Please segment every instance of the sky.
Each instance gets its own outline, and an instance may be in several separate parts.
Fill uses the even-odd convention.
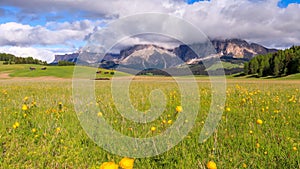
[[[267,47],[280,49],[287,48],[293,45],[300,45],[300,0],[211,0],[207,1],[199,0],[100,0],[7,0],[0,0],[0,53],[9,53],[24,57],[30,56],[50,62],[54,59],[54,54],[59,54],[72,53],[77,51],[86,44],[88,37],[94,32],[105,28],[107,24],[128,16],[148,12],[162,13],[178,17],[191,23],[209,37],[215,39],[238,38],[263,45]],[[136,43],[142,42],[162,44],[158,39],[153,38],[143,39],[135,39]],[[162,22],[158,20],[153,26],[161,26]],[[125,29],[131,29],[134,25],[130,25]],[[104,39],[110,37],[101,37]]]

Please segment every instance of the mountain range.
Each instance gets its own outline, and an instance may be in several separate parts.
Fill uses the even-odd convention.
[[[163,47],[151,44],[140,44],[128,47],[123,49],[118,53],[108,53],[104,55],[102,59],[97,61],[99,63],[100,67],[110,69],[115,68],[119,65],[121,65],[128,68],[140,70],[155,69],[165,69],[179,67],[183,65],[199,65],[205,60],[213,58],[219,58],[225,62],[238,63],[242,63],[249,60],[254,56],[262,54],[273,53],[277,51],[276,49],[269,49],[261,45],[254,43],[248,43],[247,41],[239,39],[227,39],[223,40],[211,40],[209,44],[205,43],[201,43],[188,45],[180,45],[172,49],[167,49]],[[72,62],[76,62],[78,58],[81,53],[76,51],[75,53],[62,55],[56,55],[54,60],[52,64],[57,64],[60,60]]]

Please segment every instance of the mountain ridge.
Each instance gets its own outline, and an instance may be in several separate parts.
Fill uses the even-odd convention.
[[[172,49],[168,49],[154,44],[138,44],[121,49],[119,53],[109,53],[105,54],[102,60],[99,59],[100,67],[107,68],[112,68],[119,64],[121,64],[130,67],[140,67],[140,69],[155,68],[160,69],[164,69],[170,67],[174,67],[183,64],[197,64],[203,60],[212,57],[217,57],[229,62],[238,60],[247,61],[257,55],[265,54],[269,53],[273,53],[277,51],[276,49],[270,49],[258,44],[254,43],[248,43],[247,41],[240,39],[236,39],[216,39],[210,40],[211,44],[200,43],[196,44],[188,45],[180,45]],[[61,60],[73,62],[76,62],[79,55],[79,53],[71,53],[73,54],[56,55],[53,64],[57,63]],[[198,56],[190,47],[197,50]],[[207,48],[212,46],[215,51]],[[162,61],[164,63],[158,63]]]

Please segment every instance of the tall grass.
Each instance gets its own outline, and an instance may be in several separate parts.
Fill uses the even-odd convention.
[[[146,169],[159,168],[205,168],[205,164],[210,160],[215,161],[219,168],[300,168],[300,158],[299,154],[300,144],[300,104],[299,83],[288,84],[283,82],[274,84],[271,80],[267,83],[258,81],[254,83],[248,82],[239,83],[235,81],[229,81],[227,91],[227,100],[222,119],[212,137],[202,144],[198,142],[199,135],[206,119],[211,101],[210,83],[204,82],[199,82],[200,104],[201,108],[193,128],[189,134],[176,146],[169,151],[154,157],[135,159],[134,168]],[[82,129],[73,107],[71,82],[66,80],[45,82],[37,81],[7,81],[1,81],[0,90],[0,144],[0,168],[96,168],[106,161],[118,162],[122,157],[110,153],[95,144]],[[121,116],[116,109],[110,90],[110,81],[96,81],[96,100],[92,103],[98,106],[102,113],[96,113],[94,118],[104,117],[111,126],[122,134],[134,137],[148,137],[152,135],[158,135],[172,125],[176,121],[175,110],[176,106],[180,105],[180,92],[176,83],[169,80],[165,82],[161,81],[151,80],[147,81],[134,81],[130,87],[130,96],[133,106],[140,111],[146,111],[150,107],[149,94],[153,89],[159,89],[165,93],[167,106],[161,116],[153,122],[145,124],[135,123]],[[22,110],[23,105],[27,106],[28,110]],[[262,120],[263,124],[257,124],[258,119]],[[155,131],[150,131],[153,126],[157,127]],[[169,119],[173,121],[168,124]]]

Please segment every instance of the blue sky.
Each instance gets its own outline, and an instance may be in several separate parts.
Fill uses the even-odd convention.
[[[288,6],[288,4],[295,3],[300,3],[300,0],[282,0],[278,2],[278,6],[282,8],[284,8]],[[187,0],[185,1],[189,4],[192,4],[196,2],[202,1],[204,0]]]
[[[58,1],[48,0],[28,0],[24,1],[18,0],[0,0],[0,32],[5,32],[0,35],[0,52],[8,52],[18,55],[28,55],[36,52],[37,57],[41,55],[49,60],[56,54],[67,53],[74,52],[86,44],[86,39],[95,29],[100,29],[108,23],[120,18],[138,13],[149,12],[156,12],[174,15],[182,18],[192,23],[204,32],[207,36],[215,38],[240,38],[252,42],[259,43],[268,47],[285,48],[296,44],[300,44],[299,26],[300,20],[300,0],[283,0],[279,1],[273,0],[212,0],[205,2],[198,0],[171,0],[167,1],[155,0],[132,0],[129,6],[128,1],[120,0],[101,0],[78,1],[62,0]],[[161,26],[161,22],[157,21],[157,26]]]
[[[86,12],[82,11],[77,11],[76,13],[65,11],[60,11],[44,13],[39,13],[38,15],[32,14],[26,14],[22,15],[22,9],[19,7],[17,7],[9,5],[0,5],[0,12],[1,10],[3,14],[4,12],[4,17],[0,17],[0,23],[12,22],[16,22],[25,24],[29,24],[33,26],[40,25],[44,25],[48,22],[50,21],[61,22],[73,22],[78,20],[82,20],[86,18],[85,15]],[[278,1],[278,7],[282,8],[286,8],[289,4],[294,3],[300,3],[300,0],[280,0],[282,1]],[[195,3],[196,2],[203,1],[205,0],[186,0],[186,3],[191,4]],[[262,0],[250,0],[253,1],[264,1]]]
[[[283,8],[288,6],[288,4],[295,3],[300,3],[300,0],[282,0],[278,2],[278,6]]]

